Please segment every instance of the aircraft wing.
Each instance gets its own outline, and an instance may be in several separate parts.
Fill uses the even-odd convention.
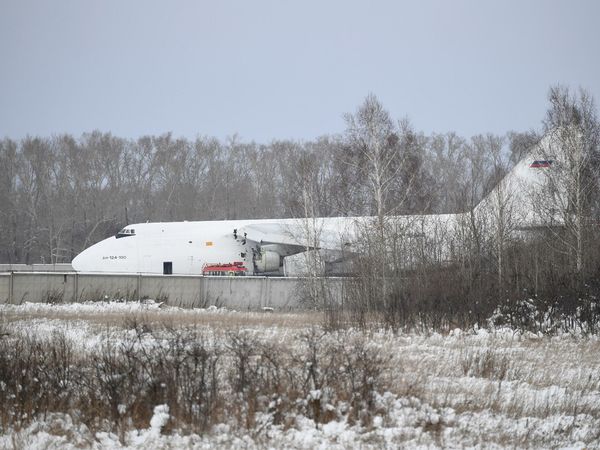
[[[301,250],[321,248],[336,249],[340,247],[340,237],[330,230],[316,227],[316,232],[305,226],[299,220],[299,224],[281,223],[264,223],[250,224],[240,228],[237,233],[241,235],[246,234],[246,238],[261,244],[276,244],[301,248]]]

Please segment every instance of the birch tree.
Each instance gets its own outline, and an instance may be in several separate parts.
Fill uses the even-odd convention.
[[[546,173],[549,189],[553,191],[551,211],[546,211],[546,215],[555,215],[556,208],[565,229],[565,234],[555,233],[555,238],[561,242],[573,263],[574,270],[579,280],[586,271],[586,232],[595,221],[598,211],[598,183],[600,163],[599,153],[600,129],[593,97],[586,91],[582,89],[573,94],[568,88],[561,86],[553,86],[549,92],[550,105],[544,123],[544,132],[549,136],[548,145],[543,147],[548,159],[558,155],[556,163]]]
[[[374,307],[384,312],[389,309],[391,266],[389,238],[394,234],[394,243],[398,238],[398,228],[390,225],[390,212],[398,210],[401,202],[408,197],[409,181],[405,192],[395,196],[392,204],[390,193],[403,167],[404,159],[400,149],[398,131],[388,112],[374,95],[370,93],[356,112],[345,116],[347,127],[346,134],[349,150],[347,162],[359,175],[366,193],[372,204],[371,214],[375,216],[371,224],[357,223],[366,260],[360,269],[364,271],[365,282],[370,285],[365,290],[369,293],[364,300],[372,302],[368,309]]]
[[[370,93],[355,114],[347,114],[345,118],[347,126],[346,134],[350,143],[351,147],[357,158],[347,160],[348,164],[352,165],[362,177],[374,203],[374,209],[379,233],[384,233],[387,199],[389,188],[396,174],[394,162],[398,157],[395,145],[397,138],[395,134],[394,124],[388,112],[374,95]]]

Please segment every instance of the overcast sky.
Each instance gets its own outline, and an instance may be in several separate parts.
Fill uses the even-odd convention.
[[[375,93],[395,118],[408,117],[416,128],[427,133],[453,131],[465,136],[486,132],[502,133],[539,127],[547,105],[546,96],[549,86],[556,83],[586,88],[600,101],[600,1],[506,1],[306,1],[61,1],[0,0],[0,137],[19,138],[28,135],[76,134],[97,129],[128,138],[171,131],[177,136],[209,135],[224,138],[237,132],[242,139],[263,142],[287,138],[310,140],[320,135],[344,132],[343,113],[353,112],[369,92]]]

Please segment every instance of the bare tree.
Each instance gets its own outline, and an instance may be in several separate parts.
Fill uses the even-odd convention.
[[[401,166],[394,164],[399,158],[394,124],[389,114],[373,94],[369,94],[363,103],[357,110],[355,114],[349,114],[345,116],[347,127],[346,133],[354,158],[347,161],[367,182],[365,186],[373,202],[375,212],[374,229],[374,235],[377,239],[369,239],[373,236],[370,230],[364,230],[362,234],[364,240],[370,242],[368,253],[380,261],[372,263],[374,267],[379,267],[381,281],[378,286],[382,289],[375,295],[379,296],[385,311],[388,294],[388,279],[386,230],[387,226],[387,202],[390,188]]]
[[[17,233],[17,221],[18,217],[17,204],[17,192],[18,148],[16,142],[8,139],[4,139],[0,141],[0,245],[4,250],[0,257],[5,258],[9,262],[18,261],[20,257],[17,242],[18,238]]]
[[[525,132],[518,132],[512,131],[506,134],[509,143],[510,161],[514,165],[524,158],[531,149],[538,144],[542,137],[534,130],[530,130]]]
[[[390,185],[393,181],[398,170],[398,166],[393,163],[398,160],[396,143],[397,139],[393,122],[381,103],[374,95],[370,93],[355,114],[349,114],[345,116],[347,127],[346,135],[357,158],[347,160],[347,164],[351,165],[367,182],[367,187],[373,200],[379,233],[383,232],[387,210],[387,200]]]
[[[505,176],[508,172],[509,162],[503,151],[503,138],[489,134],[483,136],[475,136],[472,143],[477,147],[480,154],[486,155],[487,164],[491,169],[489,174],[486,178],[486,183],[492,190],[482,202],[479,212],[483,217],[479,217],[478,223],[485,223],[486,229],[486,238],[492,240],[491,251],[495,256],[497,272],[497,288],[500,293],[502,289],[506,247],[513,238],[516,225],[515,220],[515,204],[518,200],[515,194],[516,187]]]
[[[599,148],[600,140],[600,129],[593,97],[587,91],[580,89],[576,95],[563,86],[553,86],[549,92],[550,105],[543,127],[548,138],[542,148],[548,159],[558,158],[551,170],[545,172],[547,183],[552,195],[553,209],[544,211],[547,217],[558,214],[565,229],[565,234],[555,233],[555,237],[563,244],[567,252],[571,255],[575,272],[579,279],[586,271],[586,246],[586,232],[595,221],[597,210],[598,179],[600,172]]]

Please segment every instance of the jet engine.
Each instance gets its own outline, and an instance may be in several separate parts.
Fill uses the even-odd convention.
[[[259,273],[274,272],[278,271],[281,264],[281,259],[280,254],[274,251],[262,249],[259,255],[255,258],[254,263],[255,271]]]

